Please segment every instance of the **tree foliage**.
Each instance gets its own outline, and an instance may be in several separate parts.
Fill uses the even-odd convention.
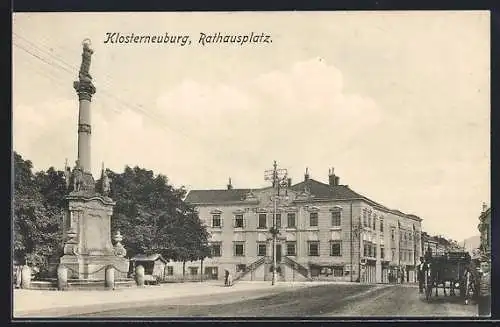
[[[14,152],[14,192],[13,201],[14,257],[17,261],[35,266],[43,270],[47,268],[47,261],[50,256],[55,254],[60,250],[61,240],[59,231],[63,213],[63,199],[64,181],[61,175],[52,168],[45,172],[32,173],[33,166],[29,160],[25,160],[18,154]]]
[[[161,174],[155,175],[152,171],[137,167],[132,168],[127,166],[120,175],[108,170],[108,175],[111,179],[111,196],[116,203],[112,220],[112,227],[114,231],[119,230],[124,236],[124,245],[130,256],[142,253],[159,253],[166,258],[178,261],[192,261],[204,258],[209,255],[208,240],[208,233],[200,220],[196,211],[183,200],[187,191],[183,188],[176,189],[169,185],[167,177]]]
[[[111,197],[116,203],[111,221],[113,233],[119,230],[124,237],[123,242],[129,256],[140,254],[159,253],[166,258],[179,261],[192,261],[205,258],[209,255],[208,241],[208,233],[199,219],[196,210],[183,201],[187,191],[182,187],[177,189],[170,185],[166,176],[160,174],[156,176],[153,171],[136,167],[132,168],[127,166],[121,174],[108,170],[108,175],[111,179]],[[14,152],[14,253],[17,260],[23,262],[27,260],[29,264],[44,268],[47,264],[47,259],[61,250],[61,230],[62,216],[66,209],[66,191],[64,173],[51,167],[47,171],[33,172],[33,165],[29,160],[25,160],[18,154]]]

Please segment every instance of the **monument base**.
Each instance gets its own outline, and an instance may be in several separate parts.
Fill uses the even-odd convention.
[[[126,279],[129,271],[129,261],[128,259],[112,255],[98,255],[94,256],[90,255],[65,255],[60,258],[60,264],[64,266],[68,269],[68,279],[93,280],[104,280],[107,267],[113,267],[115,270],[114,274],[115,280],[122,279]]]

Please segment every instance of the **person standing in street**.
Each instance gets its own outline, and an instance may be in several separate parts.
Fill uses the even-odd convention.
[[[424,258],[422,257],[420,257],[420,262],[418,266],[417,267],[417,275],[419,287],[419,293],[423,293],[424,285]]]
[[[481,269],[479,286],[478,309],[478,314],[483,317],[491,315],[491,289],[490,262],[481,262]]]
[[[225,279],[224,286],[228,286],[229,278],[229,273],[228,269],[225,269]]]

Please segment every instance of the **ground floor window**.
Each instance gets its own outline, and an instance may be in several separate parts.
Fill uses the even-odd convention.
[[[244,272],[246,269],[246,265],[244,264],[237,264],[236,267],[236,272]]]
[[[189,267],[190,276],[191,275],[198,275],[198,267]]]
[[[286,255],[289,256],[295,256],[296,254],[296,242],[287,242],[286,245]]]
[[[167,275],[172,276],[173,274],[173,266],[167,266]]]
[[[205,267],[205,274],[206,278],[213,279],[215,280],[218,279],[218,267]]]

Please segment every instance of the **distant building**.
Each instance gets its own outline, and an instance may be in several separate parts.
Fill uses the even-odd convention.
[[[483,209],[479,217],[480,222],[478,228],[481,234],[480,239],[480,250],[483,257],[490,260],[491,256],[491,208],[488,208],[486,204],[483,204]]]
[[[413,281],[415,264],[421,254],[420,236],[421,232],[421,221],[419,217],[388,208],[354,191],[347,186],[339,184],[339,177],[334,174],[332,169],[328,175],[329,183],[323,183],[310,178],[307,169],[303,181],[293,185],[289,178],[287,188],[280,191],[281,196],[275,212],[273,197],[277,190],[272,187],[257,189],[234,189],[230,182],[226,190],[191,190],[185,199],[197,208],[200,218],[206,225],[211,235],[212,257],[203,261],[204,275],[216,279],[223,278],[224,269],[228,269],[235,277],[244,280],[271,280],[273,250],[270,229],[273,225],[273,213],[276,213],[276,225],[280,231],[276,250],[278,280],[295,280],[318,279],[387,283],[391,269],[395,275],[403,270],[407,280]],[[182,269],[182,263],[168,263],[173,274],[173,269]],[[200,262],[191,262],[185,266],[201,267]]]
[[[449,241],[444,238],[440,236],[432,236],[428,235],[425,231],[422,234],[422,253],[426,253],[428,249],[430,249],[433,256],[446,254],[446,252],[451,250],[451,245]]]

